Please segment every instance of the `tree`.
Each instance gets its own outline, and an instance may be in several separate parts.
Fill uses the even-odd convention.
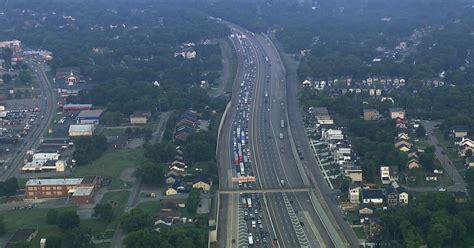
[[[22,241],[15,243],[13,247],[16,248],[31,248],[32,246],[30,242],[25,241]]]
[[[465,156],[468,158],[472,157],[473,153],[471,149],[467,149],[465,153]]]
[[[158,235],[157,233],[153,233],[148,230],[141,230],[130,233],[124,240],[124,242],[126,247],[143,248],[166,248],[171,247],[167,240],[166,239],[165,235]],[[186,246],[179,246],[182,247],[188,247]]]
[[[119,126],[122,120],[122,114],[119,112],[109,111],[111,112],[107,112],[102,116],[101,121],[104,125],[109,126]]]
[[[187,210],[191,213],[196,213],[200,200],[200,193],[198,189],[192,188],[194,189],[191,189],[188,197],[186,202],[186,206]]]
[[[2,78],[4,82],[5,83],[7,84],[11,82],[12,78],[10,74],[6,73],[2,75]]]
[[[78,227],[80,223],[80,221],[79,217],[75,211],[67,211],[61,213],[58,218],[58,225],[61,230],[65,231],[73,229]]]
[[[28,84],[31,83],[32,79],[32,77],[30,73],[28,73],[30,72],[26,70],[22,70],[18,73],[17,80],[20,82],[24,84]]]
[[[103,135],[95,135],[88,137],[79,137],[75,139],[75,150],[72,157],[76,160],[77,165],[83,165],[94,160],[99,158],[107,149],[107,138]]]
[[[63,237],[63,241],[64,247],[85,248],[95,247],[91,240],[92,236],[92,230],[89,229],[84,227],[74,227],[76,228],[69,229],[64,232]]]
[[[425,126],[419,125],[417,129],[416,128],[416,133],[417,137],[425,137],[426,135],[426,131],[424,127]]]
[[[215,150],[213,146],[209,144],[205,141],[199,140],[195,141],[192,141],[188,143],[185,147],[184,151],[188,159],[194,162],[203,161],[208,161],[214,159],[215,155]]]
[[[61,248],[62,241],[61,237],[57,236],[49,236],[48,238],[47,236],[45,248]]]
[[[430,245],[430,247],[445,247],[446,244],[453,234],[451,230],[447,227],[444,225],[440,223],[433,223],[435,224],[431,225],[429,230],[427,239]]]
[[[154,162],[159,163],[163,163],[167,162],[172,159],[173,159],[176,153],[176,149],[174,144],[170,142],[162,142],[152,145],[147,145],[145,148],[145,157],[150,159]]]
[[[56,224],[58,220],[58,211],[55,209],[49,209],[46,216],[46,220],[47,224]]]
[[[140,208],[136,208],[131,210],[128,214],[124,215],[121,219],[121,225],[125,232],[132,232],[144,229],[150,228],[152,225],[152,221],[149,215],[144,212]]]
[[[4,216],[0,216],[0,236],[3,236],[6,232],[6,228],[5,223],[3,217]]]
[[[109,222],[112,220],[113,216],[113,212],[112,208],[110,204],[97,204],[94,208],[94,212],[93,217],[97,217],[101,219],[102,221]]]
[[[144,183],[147,185],[153,185],[158,186],[163,184],[164,182],[164,171],[163,166],[159,164],[155,164],[151,162],[144,162],[137,171],[137,175],[139,175]]]

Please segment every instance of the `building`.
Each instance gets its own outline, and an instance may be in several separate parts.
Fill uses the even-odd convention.
[[[92,104],[67,104],[63,106],[63,110],[66,111],[74,111],[87,110],[91,110],[93,106]]]
[[[405,119],[405,110],[404,110],[400,108],[391,108],[389,109],[390,117],[391,119],[395,119],[399,118],[401,119]]]
[[[59,88],[66,86],[72,86],[80,83],[80,68],[78,67],[64,67],[62,68],[58,68],[56,71],[55,82],[61,87]]]
[[[130,123],[133,124],[146,124],[151,117],[151,112],[149,111],[136,111],[131,115],[130,116]]]
[[[356,165],[351,161],[347,161],[343,163],[343,164],[340,168],[340,170],[344,175],[350,177],[353,183],[361,183],[362,181],[363,174],[361,166]]]
[[[474,156],[473,156],[466,158],[466,167],[469,168],[474,168]]]
[[[174,175],[170,175],[165,178],[165,183],[169,185],[170,185],[174,184],[178,179],[179,181],[179,177],[178,177]]]
[[[210,190],[212,183],[212,182],[209,177],[201,177],[194,180],[192,186],[194,188],[200,189],[204,191],[210,191]]]
[[[67,197],[71,197],[74,203],[76,201],[81,204],[86,202],[90,203],[96,189],[100,187],[101,178],[96,176],[87,176],[83,178],[73,178],[51,179],[31,179],[26,182],[25,189],[25,198],[28,199],[55,198]],[[75,196],[74,194],[78,188],[81,188]],[[92,188],[92,190],[88,189],[81,189],[85,187],[86,188]],[[77,200],[73,199],[78,196]]]
[[[90,204],[94,202],[93,200],[95,191],[94,188],[94,186],[87,186],[85,187],[77,187],[72,194],[72,201],[76,204]]]
[[[385,194],[384,196],[384,191],[381,189],[363,189],[361,193],[362,198],[362,202],[366,204],[371,204],[369,203],[376,204],[383,204],[384,202]]]
[[[360,216],[366,216],[374,214],[374,207],[372,205],[368,204],[361,204],[358,211]]]
[[[437,181],[438,179],[438,175],[434,173],[428,172],[425,175],[425,180],[428,181]]]
[[[386,188],[386,196],[387,204],[389,207],[393,207],[398,205],[399,200],[398,197],[398,193],[394,187],[392,186],[390,186]]]
[[[349,201],[354,204],[359,204],[360,202],[360,193],[361,189],[360,185],[356,184],[351,184],[349,188]]]
[[[0,49],[8,48],[13,50],[17,52],[21,50],[21,41],[17,40],[12,40],[8,41],[1,41],[0,44]]]
[[[366,121],[378,120],[380,117],[379,112],[375,109],[364,109],[363,112],[363,119]]]
[[[454,138],[460,138],[464,137],[468,135],[469,129],[467,126],[457,125],[459,126],[455,126],[451,129],[451,133]]]
[[[91,124],[82,124],[76,125],[72,124],[74,125],[70,125],[69,130],[69,136],[71,137],[88,136],[92,136],[95,130],[95,126]]]
[[[102,115],[104,111],[105,110],[97,109],[95,110],[83,110],[78,114],[76,118],[77,124],[99,124],[100,120],[100,118]]]
[[[165,190],[165,195],[167,196],[171,195],[175,195],[179,193],[178,192],[177,189],[176,189],[171,186],[169,187]]]
[[[390,171],[389,166],[381,166],[380,169],[380,176],[382,184],[389,184],[390,182]]]
[[[410,159],[407,163],[407,168],[410,169],[415,169],[420,168],[420,165],[417,159]]]

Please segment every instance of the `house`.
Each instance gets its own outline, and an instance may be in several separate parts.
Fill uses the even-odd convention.
[[[364,109],[363,112],[363,118],[365,121],[378,120],[380,117],[379,112],[375,109]]]
[[[455,202],[458,203],[466,203],[467,201],[467,192],[463,191],[456,191],[458,192],[454,192]]]
[[[174,175],[170,175],[165,178],[165,182],[166,184],[171,185],[175,183],[175,182],[180,178]]]
[[[469,168],[474,168],[474,156],[473,156],[466,158],[466,167]]]
[[[69,130],[69,135],[70,137],[87,136],[92,136],[95,130],[95,126],[91,124],[81,124],[77,125],[73,124],[74,125],[70,125]]]
[[[100,118],[102,115],[104,111],[105,110],[98,109],[94,110],[83,110],[76,116],[77,124],[99,124],[100,120]]]
[[[397,148],[399,149],[399,150],[403,152],[408,152],[410,150],[411,146],[408,146],[404,144],[403,144]]]
[[[391,185],[390,186],[386,188],[386,195],[387,205],[390,207],[397,206],[399,201],[399,197],[398,193],[395,188]]]
[[[399,174],[398,167],[396,166],[389,166],[389,173],[390,181],[393,182],[398,182],[399,178]]]
[[[171,170],[178,171],[186,171],[187,167],[187,165],[183,162],[176,160],[175,160],[169,165],[169,169]]]
[[[359,207],[358,214],[364,216],[371,215],[374,213],[374,209],[375,210],[373,205],[369,204],[361,204]]]
[[[451,135],[455,138],[460,138],[464,137],[468,135],[469,129],[467,126],[461,125],[456,126],[452,127],[451,131]]]
[[[378,204],[383,204],[385,198],[383,189],[364,189],[361,194],[362,198],[362,202],[366,204],[371,204],[369,203]]]
[[[458,152],[459,156],[466,156],[467,149],[468,150],[472,150],[470,151],[474,152],[474,137],[465,136],[467,137],[462,137],[462,139],[459,143],[458,148]]]
[[[416,148],[415,147],[411,147],[411,148],[408,152],[408,159],[419,159],[418,152]]]
[[[407,163],[407,168],[409,169],[413,169],[420,168],[420,165],[417,159],[410,159]]]
[[[354,164],[354,162],[350,161],[344,161],[344,162],[340,167],[340,171],[346,176],[351,178],[352,182],[357,183],[361,183],[362,181],[363,174],[362,169],[362,167]]]
[[[167,196],[171,195],[175,195],[179,193],[178,192],[177,189],[176,189],[171,186],[169,186],[165,191],[165,195]]]
[[[131,115],[130,116],[130,124],[146,124],[151,117],[151,112],[149,111],[133,111],[135,112]]]
[[[205,176],[198,178],[193,181],[192,186],[194,188],[200,189],[204,191],[210,191],[210,190],[212,183],[211,179],[208,177]]]
[[[399,118],[401,119],[405,119],[405,110],[404,110],[400,108],[391,108],[389,109],[390,117],[391,119],[395,119]]]
[[[403,145],[404,146],[408,148],[411,148],[412,147],[412,143],[409,142],[409,141],[402,139],[397,141],[396,142],[394,145],[395,147],[400,149]],[[411,149],[406,150],[408,151]]]
[[[389,166],[381,166],[380,169],[380,176],[382,184],[389,184],[390,182],[390,171]]]
[[[351,184],[349,188],[349,199],[351,203],[355,204],[359,204],[360,202],[360,193],[361,189],[360,185],[356,184]]]
[[[402,132],[397,135],[397,140],[404,140],[408,141],[410,137],[409,137],[408,133]]]
[[[434,173],[428,172],[425,175],[425,180],[428,181],[437,181],[438,179],[438,175]]]
[[[399,205],[407,205],[409,201],[409,195],[407,190],[403,187],[395,187],[396,191],[397,190],[399,202]]]
[[[311,81],[307,79],[303,81],[302,84],[303,87],[311,87],[312,85],[312,81]]]

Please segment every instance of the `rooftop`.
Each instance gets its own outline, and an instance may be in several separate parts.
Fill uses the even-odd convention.
[[[26,182],[26,186],[30,186],[49,185],[78,185],[82,182],[83,178],[64,178],[62,179],[31,179]]]
[[[93,129],[93,125],[89,124],[76,125],[74,124],[69,126],[69,132],[85,132],[92,131]]]
[[[101,109],[97,109],[95,110],[83,110],[77,115],[77,119],[86,118],[99,118],[102,114],[105,111]]]
[[[88,187],[78,187],[75,189],[73,194],[71,195],[74,196],[87,196],[91,195],[94,189],[94,187],[92,186]]]
[[[364,189],[362,192],[362,198],[366,199],[383,198],[384,198],[384,193],[382,189]]]

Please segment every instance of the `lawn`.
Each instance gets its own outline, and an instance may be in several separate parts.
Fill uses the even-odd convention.
[[[125,186],[124,182],[120,178],[121,174],[123,170],[130,167],[134,167],[142,163],[143,159],[143,149],[135,149],[131,150],[126,149],[122,150],[111,150],[106,152],[98,159],[86,165],[80,166],[73,170],[73,176],[79,177],[89,175],[97,175],[101,176],[106,179],[110,179],[112,183],[111,188],[127,188],[131,186],[129,185]]]
[[[160,205],[158,201],[151,201],[149,202],[144,202],[139,204],[136,208],[138,208],[142,210],[146,213],[152,216],[160,210]]]
[[[95,238],[99,240],[102,239],[108,239],[112,238],[117,227],[119,225],[120,219],[124,212],[126,203],[129,197],[130,193],[129,191],[115,191],[113,192],[107,192],[104,196],[100,203],[105,204],[103,203],[108,203],[112,204],[113,208],[113,212],[114,212],[112,221],[109,223],[105,223],[98,219],[93,219],[83,220],[82,223],[93,230],[93,234]]]
[[[363,227],[352,227],[352,228],[356,234],[359,239],[366,239],[366,235]]]

